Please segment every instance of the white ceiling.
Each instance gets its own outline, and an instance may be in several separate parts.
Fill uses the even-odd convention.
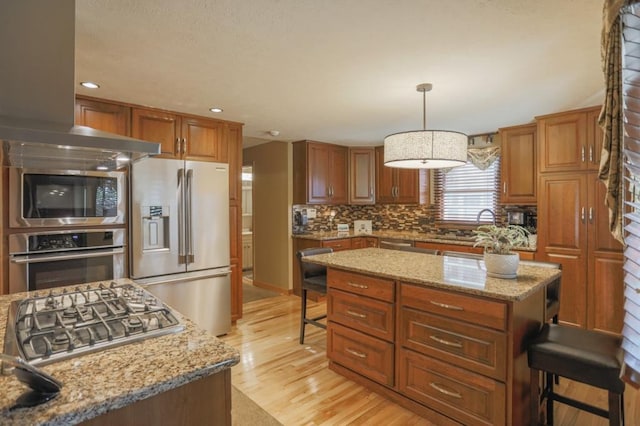
[[[531,122],[533,116],[600,104],[604,92],[600,61],[600,24],[602,0],[187,0],[79,0],[76,6],[76,82],[91,80],[102,86],[94,91],[77,86],[77,93],[245,123],[244,147],[266,140],[291,140],[308,139],[352,145],[379,145],[388,133],[422,128],[422,97],[414,88],[419,83],[430,82],[435,86],[427,96],[427,127],[475,134],[491,132],[501,127]],[[208,112],[211,105],[225,108],[221,115]],[[268,130],[279,130],[279,137],[270,136]]]

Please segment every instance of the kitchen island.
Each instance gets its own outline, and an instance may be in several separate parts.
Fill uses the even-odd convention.
[[[327,344],[329,368],[377,392],[439,424],[457,424],[512,425],[529,424],[529,373],[526,356],[526,344],[548,317],[546,310],[547,289],[560,280],[561,270],[521,265],[516,279],[509,280],[487,277],[483,262],[479,260],[372,248],[366,248],[305,257],[306,261],[328,266],[327,311],[328,315]]]
[[[22,425],[121,424],[230,424],[231,394],[230,367],[239,362],[239,352],[197,327],[192,321],[174,312],[184,326],[184,330],[73,357],[38,367],[64,384],[60,393],[54,400],[32,408],[11,409],[18,397],[28,389],[12,375],[0,375],[0,386],[3,390],[0,400],[0,425]],[[35,292],[0,296],[0,335],[4,340],[9,305],[12,301],[34,296]],[[132,283],[126,279],[121,279],[118,284]],[[100,283],[91,283],[92,288]],[[48,291],[39,291],[40,296]]]

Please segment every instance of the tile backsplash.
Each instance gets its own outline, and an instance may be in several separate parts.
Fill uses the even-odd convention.
[[[437,206],[421,205],[407,205],[378,204],[370,205],[292,205],[292,215],[311,209],[316,209],[316,218],[307,218],[307,223],[303,230],[310,232],[335,231],[338,223],[347,223],[352,230],[353,220],[372,220],[373,231],[396,231],[434,233],[440,231],[455,231],[455,228],[443,228],[435,222]],[[507,217],[507,208],[499,207],[497,214],[497,223],[506,225]],[[535,212],[535,208],[528,207],[527,210]]]

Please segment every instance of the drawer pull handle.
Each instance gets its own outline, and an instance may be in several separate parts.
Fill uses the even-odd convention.
[[[363,358],[361,359],[367,358],[367,355],[364,353],[348,348],[346,348],[345,351],[359,358]]]
[[[430,303],[436,306],[446,309],[459,311],[463,311],[465,309],[462,307],[456,306],[433,301],[430,301]]]
[[[347,283],[347,284],[352,287],[358,288],[361,289],[368,289],[368,286],[366,285],[350,282]]]
[[[448,390],[443,387],[444,386],[439,384],[432,382],[430,384],[431,387],[439,392],[448,396],[460,399],[462,398],[461,394],[457,392]]]
[[[439,343],[449,346],[458,348],[462,348],[462,343],[453,341],[449,341],[438,337],[434,335],[431,335],[430,338],[431,339]]]
[[[348,310],[347,309],[347,314],[348,314],[355,317],[364,319],[365,318],[368,316],[366,314],[362,314],[354,311]]]

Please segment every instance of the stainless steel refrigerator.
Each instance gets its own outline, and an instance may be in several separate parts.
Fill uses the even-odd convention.
[[[228,164],[219,163],[147,158],[131,164],[130,189],[130,236],[130,275],[135,282],[144,286],[154,294],[205,329],[215,335],[222,335],[230,330],[231,324],[228,181]]]

